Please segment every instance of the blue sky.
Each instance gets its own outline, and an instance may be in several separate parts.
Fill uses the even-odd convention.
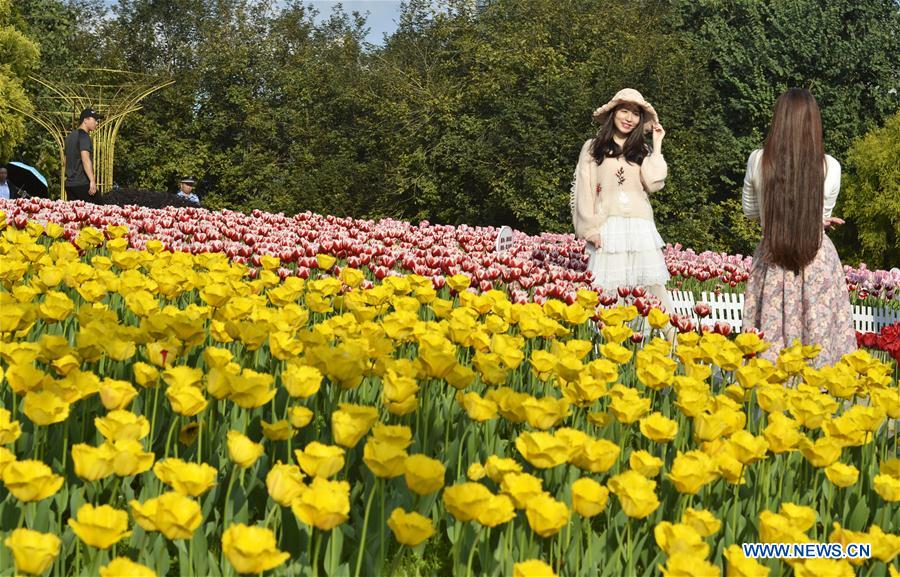
[[[306,3],[314,6],[319,12],[319,19],[326,18],[337,4],[341,4],[346,13],[357,11],[364,15],[368,12],[367,24],[370,29],[367,40],[372,43],[378,45],[382,44],[383,37],[385,33],[391,34],[396,28],[399,17],[401,4],[400,0],[348,0],[341,2],[329,0],[307,0]]]
[[[401,4],[401,0],[348,0],[341,2],[337,0],[305,0],[305,4],[310,4],[319,11],[318,21],[328,17],[334,7],[341,3],[345,12],[349,13],[357,11],[365,15],[368,11],[367,24],[370,30],[366,40],[373,44],[382,45],[384,33],[390,34],[396,29],[399,18]],[[103,0],[107,6],[113,6],[117,0]]]

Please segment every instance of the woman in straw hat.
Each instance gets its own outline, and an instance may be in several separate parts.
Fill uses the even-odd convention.
[[[572,213],[576,237],[586,240],[586,249],[590,256],[589,265],[596,288],[613,291],[620,287],[642,286],[659,299],[668,312],[673,312],[673,306],[664,285],[670,277],[661,249],[665,245],[656,228],[648,194],[662,190],[667,176],[667,165],[662,154],[661,145],[665,132],[654,109],[637,90],[627,88],[620,91],[608,102],[594,112],[594,118],[601,126],[596,136],[586,141],[581,149],[572,190]],[[652,132],[652,147],[647,146],[644,135]]]
[[[805,345],[822,345],[821,353],[811,364],[815,366],[831,365],[856,348],[851,306],[842,265],[834,246],[822,229],[844,222],[830,215],[839,194],[841,167],[837,160],[824,153],[821,117],[817,102],[808,90],[795,88],[783,93],[776,102],[772,121],[763,149],[754,151],[749,157],[742,196],[743,211],[747,216],[761,221],[763,238],[755,253],[745,293],[743,321],[745,327],[761,330],[773,345],[763,356],[773,360],[781,349],[799,340]]]

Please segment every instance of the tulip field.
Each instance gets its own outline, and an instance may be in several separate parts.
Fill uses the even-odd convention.
[[[763,335],[750,332],[725,335],[668,315],[638,289],[606,294],[590,291],[583,247],[569,235],[516,235],[510,252],[493,251],[495,229],[347,219],[310,214],[296,216],[104,206],[34,200],[0,202],[0,576],[160,575],[409,576],[865,576],[900,575],[899,369],[893,357],[861,348],[833,366],[819,366],[817,346],[796,344],[773,356]],[[677,246],[665,250],[674,282],[738,291],[749,269],[749,257],[688,252]],[[870,559],[748,559],[740,543],[871,543]],[[847,268],[853,299],[895,306],[900,274]]]

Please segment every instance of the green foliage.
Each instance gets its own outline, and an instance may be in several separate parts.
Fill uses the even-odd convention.
[[[817,0],[797,0],[789,2],[770,0],[671,0],[673,32],[695,44],[697,56],[703,59],[705,70],[702,74],[712,82],[721,119],[734,138],[737,146],[728,151],[732,158],[720,175],[721,183],[717,190],[737,197],[747,157],[752,150],[761,146],[768,128],[775,99],[789,87],[806,87],[815,95],[821,108],[827,151],[842,162],[852,141],[881,123],[898,108],[897,77],[899,47],[900,11],[895,0],[836,0],[825,3]],[[728,209],[728,239],[732,231],[731,250],[745,252],[752,250],[753,230],[746,230],[739,212]],[[837,234],[839,252],[848,256],[855,248],[855,239]],[[709,101],[693,99],[699,106],[707,107]]]
[[[429,0],[405,2],[398,29],[380,48],[365,44],[366,19],[337,8],[323,21],[303,2],[271,3],[258,0],[117,0],[110,18],[92,20],[97,0],[76,5],[58,0],[22,0],[12,9],[18,27],[45,47],[39,70],[53,73],[86,64],[129,70],[175,80],[175,85],[145,99],[142,111],[129,117],[118,136],[115,181],[123,186],[173,190],[178,174],[196,174],[204,206],[294,212],[309,210],[331,214],[515,227],[527,231],[571,231],[568,194],[580,145],[597,130],[590,113],[624,86],[638,88],[655,107],[667,132],[663,148],[670,170],[665,188],[651,197],[657,225],[664,239],[695,248],[750,253],[759,239],[759,226],[743,218],[738,200],[747,154],[762,144],[776,96],[790,85],[811,87],[822,108],[828,151],[842,162],[847,176],[856,168],[846,161],[849,142],[882,123],[897,107],[898,30],[900,15],[894,0],[779,1],[769,0],[671,0],[655,3],[531,0],[449,1],[438,11]],[[46,140],[34,138],[21,149],[25,157],[52,165]],[[857,244],[849,229],[835,235],[842,254],[849,255]]]
[[[16,0],[12,5],[10,19],[13,25],[33,41],[40,51],[40,57],[31,72],[35,75],[56,81],[72,80],[76,67],[99,64],[91,59],[96,52],[100,39],[95,33],[97,23],[105,13],[102,2],[98,0],[84,0],[64,3],[58,0]],[[24,123],[24,131],[27,136],[15,149],[15,158],[40,169],[49,181],[51,194],[58,190],[61,164],[56,144],[43,127],[27,118]],[[46,110],[56,108],[60,105],[55,94],[44,86],[35,82],[25,81],[24,86],[31,101],[36,108]]]
[[[883,127],[873,130],[853,143],[848,152],[846,169],[849,173],[844,180],[840,198],[841,211],[851,226],[844,234],[856,235],[858,239],[858,257],[871,267],[889,268],[900,264],[900,113],[896,113],[887,120]]]
[[[23,81],[32,68],[38,63],[39,51],[37,45],[13,25],[8,24],[8,4],[0,1],[0,162],[5,162],[10,158],[16,146],[25,136],[25,124],[22,111],[31,111],[33,106],[23,87]]]

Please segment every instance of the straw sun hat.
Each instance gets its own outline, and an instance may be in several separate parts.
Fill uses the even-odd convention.
[[[607,103],[595,110],[593,114],[594,120],[601,124],[605,122],[610,113],[619,105],[625,103],[634,103],[643,109],[646,116],[646,120],[644,126],[644,132],[648,132],[652,130],[653,125],[658,122],[658,116],[655,110],[644,98],[638,91],[630,88],[626,88],[621,90]]]

